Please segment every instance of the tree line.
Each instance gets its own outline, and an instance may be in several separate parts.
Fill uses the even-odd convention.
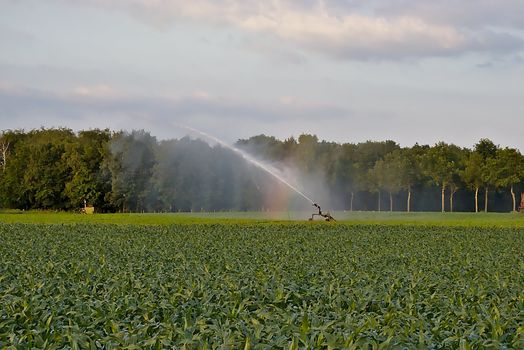
[[[453,211],[457,209],[456,194],[460,196],[459,210],[476,211],[492,209],[498,211],[516,211],[520,203],[517,203],[517,193],[523,190],[524,172],[524,158],[517,149],[497,146],[490,139],[482,139],[471,149],[441,142],[432,146],[416,144],[412,147],[400,147],[396,142],[389,140],[381,142],[347,143],[342,144],[320,141],[313,135],[301,135],[297,141],[293,138],[283,141],[270,137],[259,135],[246,140],[239,140],[238,144],[265,158],[285,162],[291,161],[302,171],[307,172],[317,166],[321,167],[333,193],[341,193],[347,199],[343,201],[345,209],[355,210],[355,198],[359,197],[357,209],[364,210],[417,210],[437,210],[436,191],[440,192],[438,209],[442,211]],[[399,199],[404,199],[404,203],[396,204]],[[479,192],[483,191],[483,198],[479,198]]]
[[[159,140],[142,130],[127,132],[94,129],[76,132],[62,129],[5,130],[0,135],[0,207],[22,209],[78,210],[85,203],[95,206],[97,211],[112,212],[263,210],[271,208],[272,199],[279,196],[285,187],[266,173],[253,167],[232,151],[187,137],[181,139]],[[516,211],[520,203],[520,194],[524,187],[524,158],[517,149],[498,146],[488,139],[482,139],[470,149],[442,142],[432,145],[418,145],[403,147],[391,140],[343,144],[318,140],[317,136],[305,134],[283,140],[264,135],[238,140],[235,146],[277,167],[285,165],[294,169],[304,178],[313,178],[323,183],[332,209],[347,210],[464,211]]]
[[[258,205],[260,193],[265,190],[256,184],[256,176],[251,176],[249,168],[243,160],[228,150],[186,137],[179,140],[159,140],[142,130],[128,132],[113,132],[109,130],[89,130],[76,133],[69,129],[40,129],[27,132],[19,130],[4,130],[0,138],[0,207],[13,209],[78,210],[85,204],[92,205],[100,212],[202,211],[207,210],[254,210]]]

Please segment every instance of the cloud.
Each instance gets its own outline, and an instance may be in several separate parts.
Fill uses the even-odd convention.
[[[27,44],[36,42],[36,37],[32,34],[26,31],[13,28],[4,25],[0,25],[0,41],[5,42],[16,42],[20,43],[21,42]]]
[[[385,54],[392,55],[419,55],[429,51],[442,52],[453,50],[463,45],[466,39],[463,35],[450,27],[430,25],[416,18],[407,17],[391,19],[366,17],[361,15],[350,15],[338,18],[327,13],[298,13],[286,11],[275,17],[253,16],[239,22],[239,26],[253,31],[270,31],[282,38],[290,40],[310,49],[323,50],[337,56],[348,57],[377,57]]]
[[[335,106],[325,106],[287,97],[273,103],[250,103],[214,96],[202,90],[185,96],[166,97],[133,96],[104,85],[85,86],[63,93],[55,93],[34,89],[25,89],[0,82],[0,120],[3,129],[34,128],[40,119],[46,127],[63,126],[75,129],[96,127],[128,130],[142,128],[153,132],[158,135],[168,137],[164,132],[176,124],[188,124],[235,138],[240,136],[244,127],[249,126],[250,134],[259,127],[281,123],[300,123],[321,120],[325,123],[349,116],[352,112]]]
[[[386,100],[380,99],[376,108],[354,106],[350,109],[336,106],[320,105],[296,96],[282,96],[274,101],[257,102],[253,103],[217,96],[205,91],[196,91],[187,95],[160,97],[131,95],[110,86],[113,95],[78,94],[75,88],[60,92],[46,92],[42,90],[26,88],[0,81],[0,130],[22,128],[28,130],[40,127],[66,127],[76,130],[98,128],[108,128],[114,130],[144,129],[160,139],[180,138],[186,134],[185,130],[177,129],[176,125],[188,125],[210,133],[231,143],[239,139],[263,133],[281,138],[307,133],[317,134],[320,139],[342,142],[359,142],[367,140],[379,140],[392,139],[406,146],[418,143],[432,143],[442,140],[469,147],[483,137],[491,138],[496,142],[524,150],[517,114],[508,102],[504,104],[505,108],[497,100],[487,99],[479,107],[476,98],[473,110],[461,97],[450,98],[444,95],[442,104],[428,103],[431,108],[412,113],[399,112]],[[96,91],[99,84],[82,88]],[[405,110],[400,99],[394,101]]]
[[[498,2],[487,0],[460,2],[448,0],[441,1],[407,0],[379,1],[360,2],[352,1],[311,1],[297,2],[286,0],[260,1],[248,0],[115,0],[111,1],[91,0],[95,5],[125,10],[158,26],[165,26],[175,20],[188,20],[219,25],[226,24],[248,33],[263,33],[306,50],[323,53],[341,59],[398,59],[437,56],[458,55],[473,52],[484,52],[503,53],[520,51],[524,46],[524,38],[517,33],[523,29],[524,21],[520,15],[524,9],[521,1],[502,0]],[[499,28],[502,24],[509,26],[511,30]],[[508,17],[510,21],[502,22]]]
[[[114,88],[103,84],[92,86],[78,86],[72,90],[72,94],[78,96],[83,97],[106,98],[116,98],[120,96],[120,93]]]
[[[467,1],[445,0],[434,1],[426,0],[394,0],[384,1],[370,0],[371,5],[376,13],[380,15],[389,16],[408,15],[415,16],[438,23],[445,23],[459,27],[474,29],[492,27],[510,27],[521,30],[524,30],[524,18],[522,14],[524,11],[524,3],[520,0],[483,0]]]

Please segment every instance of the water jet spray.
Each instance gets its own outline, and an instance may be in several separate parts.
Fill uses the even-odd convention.
[[[177,124],[172,124],[179,128],[185,129],[219,145],[232,151],[248,162],[261,169],[272,176],[305,199],[318,209],[318,213],[313,214],[309,220],[312,221],[315,216],[321,216],[327,221],[336,221],[329,213],[323,213],[319,205],[309,197],[278,174],[278,170],[267,164],[264,164],[247,153],[229,144],[214,136],[202,131],[185,125]]]

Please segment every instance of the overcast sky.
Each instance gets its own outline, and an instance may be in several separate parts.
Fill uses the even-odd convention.
[[[490,138],[497,144],[524,149],[524,1],[520,0],[295,0],[0,0],[0,129],[52,127],[131,129],[144,128],[160,138],[181,137],[184,133],[176,125],[185,124],[219,136],[229,142],[262,133],[284,138],[310,132],[330,141],[351,142],[392,139],[407,147],[415,143],[432,144],[440,140],[470,147],[481,138]]]

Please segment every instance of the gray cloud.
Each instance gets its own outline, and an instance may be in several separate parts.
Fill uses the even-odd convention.
[[[34,128],[39,120],[44,126],[69,127],[76,129],[99,127],[99,128],[128,129],[143,128],[170,137],[163,133],[163,125],[170,129],[176,124],[188,123],[197,127],[201,126],[232,138],[238,137],[248,126],[251,131],[263,125],[274,125],[280,123],[306,123],[318,120],[328,122],[349,116],[351,112],[343,108],[330,106],[316,106],[297,102],[292,99],[284,99],[273,104],[249,103],[207,96],[204,94],[173,98],[141,97],[126,96],[103,86],[77,88],[68,94],[52,93],[34,89],[20,89],[9,87],[0,87],[0,129],[21,128]]]
[[[524,149],[520,132],[520,120],[506,117],[519,114],[510,107],[503,109],[488,106],[501,105],[501,101],[491,100],[483,110],[470,109],[470,103],[464,97],[449,95],[440,97],[446,104],[432,104],[432,110],[419,109],[413,113],[401,113],[390,108],[391,104],[400,105],[400,110],[406,110],[410,105],[409,101],[395,100],[380,99],[380,106],[373,110],[367,107],[353,110],[335,107],[309,105],[289,97],[275,103],[250,103],[207,96],[203,94],[175,98],[135,97],[126,95],[105,86],[82,87],[68,93],[52,93],[34,89],[23,89],[0,85],[0,130],[21,128],[28,129],[40,127],[67,127],[75,130],[97,128],[109,128],[115,130],[145,129],[161,139],[181,137],[187,133],[176,126],[186,124],[203,130],[232,143],[238,138],[244,138],[263,133],[283,138],[302,133],[316,134],[322,139],[341,142],[361,142],[369,139],[376,140],[392,139],[408,146],[416,143],[432,143],[442,140],[464,146],[471,146],[482,137],[492,138],[496,143]],[[502,117],[493,119],[495,109]]]
[[[12,28],[8,26],[0,25],[0,41],[4,42],[31,43],[36,42],[36,37],[30,33],[22,30]]]
[[[253,35],[268,34],[279,40],[313,52],[318,52],[341,59],[395,59],[461,55],[469,53],[489,53],[502,55],[521,51],[524,47],[524,2],[511,0],[444,1],[414,0],[371,0],[366,2],[351,0],[302,1],[278,0],[267,2],[248,0],[160,0],[152,2],[147,0],[115,0],[109,1],[91,0],[87,2],[107,8],[127,11],[136,17],[141,18],[160,27],[168,26],[171,22],[188,20],[216,25],[228,25]]]
[[[521,13],[524,13],[524,3],[519,0],[485,0],[467,1],[445,0],[436,1],[424,0],[402,0],[376,1],[370,0],[369,4],[378,15],[383,15],[387,16],[410,15],[420,17],[438,23],[445,23],[468,28],[510,27],[520,30],[524,30],[524,18]],[[344,3],[345,1],[335,1],[335,3]]]

